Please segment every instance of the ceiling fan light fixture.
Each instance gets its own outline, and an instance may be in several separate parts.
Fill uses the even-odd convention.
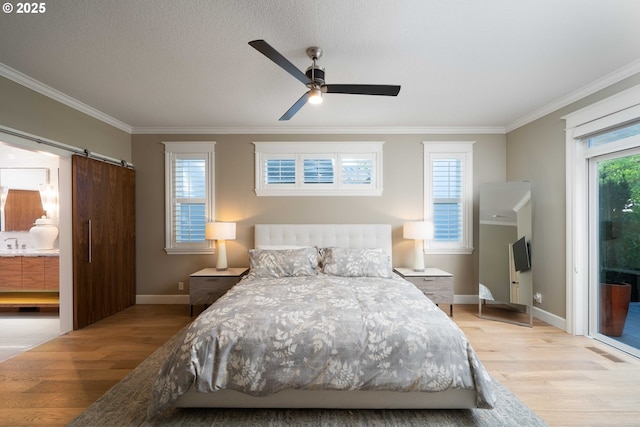
[[[309,90],[308,101],[312,104],[319,104],[323,101],[321,89],[317,88],[313,88]]]

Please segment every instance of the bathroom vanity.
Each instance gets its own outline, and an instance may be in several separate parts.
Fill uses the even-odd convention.
[[[0,252],[0,306],[23,307],[59,307],[59,255],[57,250],[45,251],[37,251],[21,250],[12,252],[8,251]]]

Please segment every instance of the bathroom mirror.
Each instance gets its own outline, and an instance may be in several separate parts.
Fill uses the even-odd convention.
[[[528,326],[533,326],[532,304],[533,300],[532,269],[531,257],[532,211],[531,182],[527,181],[484,184],[480,185],[479,226],[479,317]]]
[[[44,213],[39,190],[40,186],[49,183],[49,168],[0,168],[0,231],[28,231],[36,219]]]

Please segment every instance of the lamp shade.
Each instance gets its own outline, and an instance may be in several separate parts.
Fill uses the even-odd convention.
[[[433,223],[429,221],[412,221],[403,223],[403,238],[408,239],[422,240],[429,239],[433,239]]]
[[[208,240],[232,240],[236,238],[236,223],[226,222],[207,222],[205,228],[205,238]]]

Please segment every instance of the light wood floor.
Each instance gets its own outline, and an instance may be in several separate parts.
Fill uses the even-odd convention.
[[[640,425],[640,360],[583,337],[574,337],[539,321],[531,328],[476,318],[477,306],[456,305],[453,319],[467,335],[482,361],[495,378],[514,393],[551,426],[607,426]],[[103,394],[170,337],[190,321],[188,306],[164,305],[137,305],[80,331],[70,333],[0,364],[0,425],[44,425],[48,426],[65,425]],[[448,306],[442,308],[448,312]]]

